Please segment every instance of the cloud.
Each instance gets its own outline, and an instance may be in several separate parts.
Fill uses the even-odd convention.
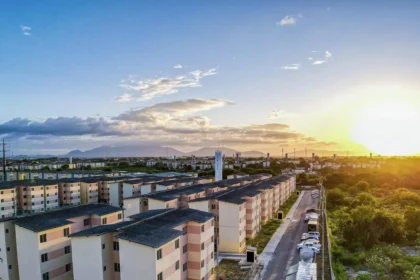
[[[177,117],[183,116],[200,111],[204,111],[233,104],[233,102],[219,99],[187,99],[189,100],[184,100],[160,103],[137,110],[133,110],[123,113],[118,116],[111,118],[114,120],[134,122],[141,122],[149,124],[163,124]],[[180,119],[175,120],[180,122]]]
[[[171,78],[165,77],[154,78],[154,79],[139,80],[134,76],[129,76],[129,78],[122,81],[120,85],[123,88],[128,91],[136,92],[138,94],[132,94],[126,93],[116,97],[115,100],[119,102],[140,101],[149,100],[160,95],[167,95],[175,93],[182,89],[198,87],[202,86],[201,79],[205,77],[217,74],[215,68],[203,71],[201,70],[197,70],[187,73],[186,75],[182,75]]]
[[[284,114],[284,111],[280,110],[275,110],[271,112],[270,113],[270,117],[269,115],[268,119],[277,119],[281,118]]]
[[[308,57],[308,60],[312,61],[313,59],[313,57]]]
[[[291,64],[289,65],[281,67],[285,70],[299,70],[299,69],[301,65],[302,64]]]
[[[327,50],[324,54],[324,58],[320,60],[316,60],[311,64],[316,65],[320,65],[328,63],[329,59],[332,58],[332,54],[331,52]]]
[[[314,65],[319,65],[327,63],[327,61],[325,60],[317,60],[312,63]]]
[[[332,57],[332,56],[331,52],[327,51],[325,51],[325,58],[327,58],[327,59],[331,57]]]
[[[176,69],[180,69],[184,68],[184,66],[180,64],[178,64],[174,66],[172,67]]]
[[[275,24],[282,26],[287,25],[292,25],[296,24],[297,20],[294,16],[290,15],[286,15],[285,17]]]
[[[28,36],[29,36],[32,34],[28,31],[31,31],[31,27],[22,25],[20,25],[21,30],[23,34],[23,35]]]

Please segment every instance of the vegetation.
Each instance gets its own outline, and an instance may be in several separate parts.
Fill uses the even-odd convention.
[[[273,235],[281,224],[283,222],[280,220],[270,219],[266,224],[262,225],[261,231],[257,235],[254,239],[246,239],[247,246],[253,246],[257,248],[257,253],[260,254],[264,249],[270,240]],[[284,213],[283,217],[285,217],[293,205],[296,201],[298,196],[296,194],[292,194],[290,198],[278,209]]]
[[[402,250],[401,246],[410,246],[414,248],[420,244],[420,197],[417,192],[420,188],[420,180],[415,184],[406,182],[403,189],[401,174],[387,171],[382,171],[355,173],[331,173],[327,175],[324,184],[327,190],[327,209],[329,213],[329,227],[332,233],[333,268],[337,279],[349,279],[345,269],[350,267],[356,270],[367,270],[370,274],[357,275],[355,279],[377,279],[382,280],[399,279],[416,280],[420,279],[420,256],[410,256]],[[409,177],[413,179],[417,173]]]
[[[238,261],[224,259],[219,263],[218,270],[218,280],[241,280],[245,279],[248,274],[248,270],[241,270],[239,264],[238,266]]]

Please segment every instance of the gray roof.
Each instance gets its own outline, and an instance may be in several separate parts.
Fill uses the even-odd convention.
[[[109,204],[86,204],[88,205],[73,206],[62,208],[58,210],[45,212],[31,215],[20,218],[16,220],[15,224],[21,227],[31,230],[35,232],[39,232],[67,225],[73,223],[67,219],[85,215],[96,214],[101,216],[121,211],[124,209],[118,207],[107,205]]]
[[[121,228],[128,226],[136,222],[137,221],[125,221],[113,224],[96,226],[86,230],[80,231],[70,235],[70,237],[78,237],[95,236],[102,235],[111,232],[117,231]]]
[[[140,217],[140,220],[132,225],[120,229],[120,233],[115,236],[117,238],[144,245],[155,248],[158,248],[167,243],[182,235],[182,231],[172,229],[175,227],[186,222],[191,221],[202,223],[206,222],[213,218],[215,214],[200,211],[194,209],[187,208],[183,209],[171,209],[167,211],[155,212],[155,215],[145,215],[150,217],[145,218],[145,216]]]
[[[56,185],[59,183],[55,180],[48,180],[36,179],[34,180],[18,180],[14,181],[0,182],[0,189],[7,189],[14,188],[20,186],[35,186]]]

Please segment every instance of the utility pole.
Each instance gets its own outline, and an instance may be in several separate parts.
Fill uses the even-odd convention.
[[[2,146],[3,164],[3,181],[7,181],[6,163],[6,147],[7,143],[5,143],[4,137],[1,146],[2,144]]]
[[[284,149],[282,147],[282,158],[284,158]]]

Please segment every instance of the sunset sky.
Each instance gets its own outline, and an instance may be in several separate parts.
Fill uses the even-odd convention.
[[[385,155],[415,154],[420,152],[420,91],[420,70],[419,3],[415,1],[186,1],[33,1],[5,0],[0,3],[0,135],[8,139],[15,154],[62,154],[74,149],[89,149],[103,145],[150,144],[167,145],[185,151],[211,146],[224,146],[241,150],[257,150],[279,155],[282,149],[291,152],[293,148],[342,153],[366,154],[370,151]]]

